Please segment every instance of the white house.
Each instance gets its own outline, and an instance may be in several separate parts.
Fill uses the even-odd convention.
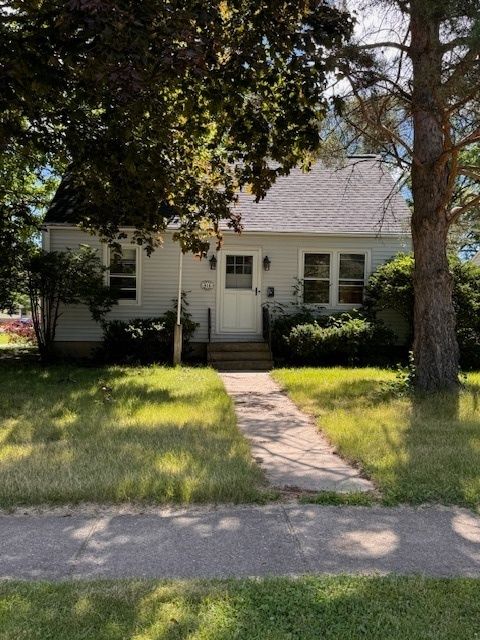
[[[209,343],[259,343],[263,342],[262,307],[274,305],[290,305],[301,296],[301,301],[324,314],[361,307],[365,283],[375,268],[399,252],[411,250],[409,226],[410,212],[388,171],[376,156],[354,156],[341,168],[327,168],[319,162],[308,173],[294,169],[289,176],[280,178],[262,202],[256,203],[248,194],[241,194],[238,206],[244,229],[240,235],[225,229],[223,247],[216,252],[214,240],[207,258],[201,260],[189,254],[183,258],[182,289],[188,293],[189,311],[199,325],[192,342],[201,351]],[[159,316],[171,307],[179,286],[179,245],[172,240],[172,232],[166,232],[163,246],[148,257],[142,249],[125,241],[122,245],[123,255],[121,269],[111,265],[109,280],[120,292],[120,303],[109,313],[112,320]],[[46,218],[43,242],[46,250],[63,250],[87,243],[98,248],[108,265],[110,252],[97,239],[80,231],[75,224],[75,211],[58,197],[54,199]],[[91,319],[87,309],[73,306],[61,316],[57,334],[58,348],[84,354],[101,340],[101,327]]]

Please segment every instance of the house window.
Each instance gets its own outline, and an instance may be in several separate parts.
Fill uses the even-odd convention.
[[[304,253],[304,259],[303,282],[303,295],[304,303],[310,303],[329,304],[330,298],[330,288],[331,256],[327,253]]]
[[[365,254],[339,253],[339,260],[338,300],[339,304],[363,304],[365,281],[365,268],[366,258]]]
[[[119,300],[122,300],[134,302],[138,302],[138,273],[139,251],[137,247],[122,246],[120,253],[110,251],[109,280],[110,287],[116,291]]]

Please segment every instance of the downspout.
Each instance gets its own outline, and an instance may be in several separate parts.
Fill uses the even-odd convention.
[[[182,248],[180,245],[179,262],[178,288],[177,305],[177,317],[174,332],[173,364],[177,365],[181,364],[182,358],[182,327],[181,320],[182,298],[183,261],[183,253]]]

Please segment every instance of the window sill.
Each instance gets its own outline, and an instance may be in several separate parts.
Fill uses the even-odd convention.
[[[140,306],[141,302],[139,300],[135,300],[119,299],[118,302],[117,306]]]

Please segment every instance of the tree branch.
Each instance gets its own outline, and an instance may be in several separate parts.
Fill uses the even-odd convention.
[[[450,89],[450,87],[455,86],[458,81],[465,76],[468,70],[478,61],[478,57],[480,53],[480,49],[476,48],[468,50],[463,58],[457,63],[454,70],[448,78],[442,85],[442,89]]]
[[[479,195],[472,198],[467,202],[463,205],[458,207],[453,208],[448,218],[449,223],[455,222],[467,211],[476,206],[480,204],[480,195]]]
[[[453,149],[458,150],[464,147],[474,143],[480,141],[480,127],[470,134],[466,136],[454,145]]]
[[[458,173],[461,175],[471,178],[480,182],[480,169],[479,167],[462,165],[458,169]]]
[[[450,116],[452,115],[467,104],[478,96],[479,90],[478,86],[475,86],[469,93],[462,97],[462,99],[456,102],[449,107],[446,113]]]
[[[410,49],[406,44],[399,43],[392,41],[380,41],[382,42],[361,44],[356,45],[357,48],[363,50],[369,50],[381,48],[394,48],[399,50],[405,53],[408,53]]]
[[[374,122],[369,115],[365,105],[365,102],[359,93],[351,77],[346,74],[346,76],[352,88],[353,93],[358,102],[360,110],[366,122],[369,122],[378,127],[382,132],[386,134],[391,141],[394,141],[404,149],[409,154],[413,161],[415,161],[413,150],[406,142],[393,131],[380,122],[381,121]]]
[[[448,42],[441,44],[440,50],[445,53],[450,51],[458,47],[463,46],[467,46],[471,41],[471,37],[467,36],[460,36]]]

